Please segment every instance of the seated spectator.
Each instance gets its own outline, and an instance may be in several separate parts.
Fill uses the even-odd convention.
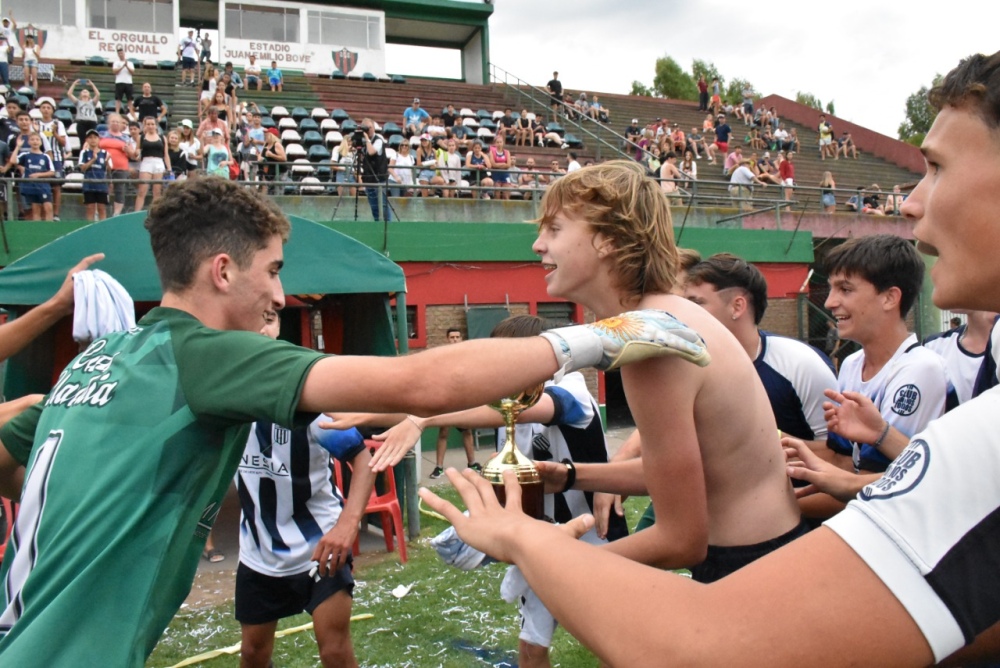
[[[642,130],[638,124],[638,119],[633,118],[631,124],[625,128],[623,133],[626,141],[632,144],[637,144],[642,136]],[[641,156],[636,156],[637,160],[641,159]]]
[[[752,205],[753,184],[757,184],[766,187],[767,184],[758,179],[750,168],[751,162],[749,159],[744,159],[734,171],[730,180],[730,185],[728,189],[734,203],[738,205],[741,211],[749,211]]]
[[[694,153],[690,150],[685,150],[682,162],[677,166],[684,178],[683,187],[690,188],[693,181],[697,180],[697,165]]]
[[[390,189],[393,197],[408,197],[413,194],[414,176],[413,168],[416,163],[415,159],[410,150],[410,143],[402,142],[399,146],[395,157],[390,160],[389,167],[389,175],[391,180],[401,187]]]
[[[420,107],[420,98],[414,98],[411,106],[404,110],[403,115],[403,124],[405,137],[419,136],[424,133],[424,129],[430,119],[429,115],[425,110]]]
[[[262,88],[263,81],[262,79],[260,66],[256,63],[256,56],[250,53],[248,65],[244,69],[244,77],[248,91],[253,86],[259,92]]]
[[[837,151],[834,157],[837,160],[842,152],[846,160],[850,151],[853,159],[857,159],[857,149],[850,132],[845,131],[837,141]]]
[[[564,94],[563,101],[563,106],[567,118],[577,121],[581,118],[576,103],[568,92]]]
[[[92,81],[76,79],[71,85],[67,92],[68,99],[76,105],[76,111],[77,137],[86,137],[89,130],[96,129],[98,123],[97,112],[100,96],[99,90]],[[85,87],[80,91],[79,98],[73,94],[78,83],[91,88],[93,94]]]
[[[528,113],[526,109],[522,109],[520,115],[515,124],[515,145],[522,146],[530,146],[532,143],[532,133],[531,122],[527,115]]]
[[[439,174],[443,181],[443,185],[457,188],[461,183],[461,175],[462,159],[458,152],[456,139],[447,139],[445,153],[438,151],[438,160]],[[446,187],[442,189],[443,196],[446,198],[458,197],[458,190]]]
[[[753,170],[760,180],[769,183],[776,185],[782,185],[782,180],[777,171],[775,164],[771,161],[769,152],[765,152],[763,157],[758,160],[755,153],[750,157],[754,162]]]
[[[426,198],[431,196],[432,192],[428,187],[436,175],[437,159],[436,152],[432,144],[432,139],[430,135],[426,133],[420,136],[420,141],[415,154],[415,162],[419,169],[417,176],[417,184],[425,187],[421,189],[421,195]]]
[[[784,124],[780,124],[777,129],[773,133],[773,137],[777,150],[783,150],[785,151],[793,149],[786,148],[785,144],[789,139],[789,132],[785,129]]]
[[[562,168],[560,162],[557,160],[551,160],[549,167],[550,167],[548,176],[550,184],[562,175],[566,174],[568,172]]]
[[[881,190],[878,184],[871,184],[869,193],[862,201],[862,212],[874,215],[884,215],[884,210],[881,201]]]
[[[450,130],[450,138],[454,138],[457,143],[459,150],[463,152],[463,153],[468,150],[470,141],[475,139],[475,133],[467,127],[461,124],[455,124]]]
[[[578,117],[589,116],[590,114],[590,105],[587,94],[585,92],[581,92],[577,100],[573,103],[573,107]]]
[[[748,144],[751,150],[764,150],[765,145],[760,135],[760,130],[756,127],[751,127],[749,133],[745,138],[745,143]]]
[[[723,175],[731,175],[733,172],[744,160],[742,151],[742,147],[738,146],[733,149],[733,151],[726,156],[724,164]]]
[[[548,184],[549,180],[547,176],[538,172],[535,162],[534,157],[528,157],[525,166],[518,175],[517,188],[522,191],[524,200],[530,200],[534,198],[534,193],[541,190]]]
[[[610,123],[610,117],[611,111],[605,106],[600,103],[598,99],[598,94],[593,94],[591,102],[591,116],[601,123]]]
[[[657,141],[664,137],[669,137],[671,133],[671,127],[670,129],[669,119],[665,118],[658,118],[654,127],[653,128]]]
[[[271,92],[282,92],[283,88],[283,73],[281,69],[277,67],[277,62],[273,60],[271,62],[271,67],[267,73],[268,81]]]
[[[655,178],[659,175],[661,164],[659,146],[653,145],[646,154],[642,163],[646,169],[648,175]]]
[[[507,142],[516,142],[517,138],[517,133],[516,122],[509,107],[504,110],[504,116],[499,119],[497,133],[498,136],[502,135]]]
[[[671,151],[666,154],[658,174],[661,190],[670,198],[676,197],[679,193],[680,184],[685,178],[677,166],[677,157],[675,153]]]
[[[685,133],[680,128],[678,123],[674,123],[671,135],[672,147],[673,151],[679,154],[685,150],[687,145]]]
[[[225,62],[224,67],[223,74],[228,74],[231,81],[235,88],[240,89],[244,89],[244,83],[239,74],[234,71],[233,64],[232,62]]]
[[[892,215],[899,216],[901,206],[906,197],[901,194],[901,190],[899,185],[894,185],[892,193],[887,198],[883,209],[886,215]]]
[[[863,187],[859,186],[856,189],[856,194],[850,197],[845,204],[846,208],[852,211],[860,212],[863,206],[863,202],[864,196],[863,191]]]
[[[440,118],[443,124],[446,129],[451,128],[460,120],[458,114],[455,110],[454,105],[449,103],[446,108],[442,113]]]
[[[779,150],[775,143],[770,125],[766,125],[761,131],[760,136],[763,142],[764,149],[769,150]]]
[[[702,125],[702,129],[703,133],[715,132],[714,130],[718,121],[717,122],[718,115],[708,114],[703,121]]]
[[[690,132],[687,137],[687,142],[685,150],[691,152],[696,159],[700,159],[702,151],[706,150],[704,144],[704,135],[700,133],[697,127],[692,127]]]
[[[483,152],[483,146],[482,142],[477,140],[472,145],[472,149],[466,156],[466,169],[472,172],[470,181],[472,186],[479,186],[485,190],[473,190],[473,197],[476,199],[490,199],[489,190],[484,189],[491,188],[494,184],[493,180],[487,175],[491,167],[489,156]]]
[[[432,143],[435,148],[444,148],[447,137],[447,130],[439,116],[432,116],[430,122],[426,127],[424,131],[432,137]]]

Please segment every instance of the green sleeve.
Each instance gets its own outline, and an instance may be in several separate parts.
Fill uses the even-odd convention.
[[[174,331],[173,342],[182,392],[192,411],[201,419],[216,420],[224,424],[265,419],[290,428],[307,425],[317,414],[297,413],[299,397],[309,370],[324,355],[283,341],[275,341],[257,333],[237,331],[220,331],[198,326],[183,332]]]
[[[0,441],[15,460],[26,467],[31,454],[34,442],[36,428],[42,412],[44,400],[31,406],[12,419],[0,429]]]

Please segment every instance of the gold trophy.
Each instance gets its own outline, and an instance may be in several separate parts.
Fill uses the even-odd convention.
[[[504,444],[500,451],[487,462],[482,474],[491,484],[501,504],[505,504],[506,499],[503,472],[507,470],[514,470],[521,488],[521,502],[523,513],[540,520],[544,514],[543,484],[537,469],[531,460],[524,456],[518,449],[515,442],[515,422],[520,413],[537,403],[544,390],[544,383],[500,399],[489,406],[501,413],[505,421],[506,435]]]

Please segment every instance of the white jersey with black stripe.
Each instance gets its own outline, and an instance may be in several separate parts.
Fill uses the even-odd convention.
[[[986,351],[974,354],[963,347],[961,339],[966,329],[966,324],[927,338],[922,345],[935,352],[944,359],[949,379],[956,392],[958,403],[964,403],[972,398],[974,386],[983,363]]]
[[[257,572],[274,576],[284,576],[308,571],[312,567],[311,556],[317,541],[335,525],[341,511],[341,496],[334,486],[330,452],[319,445],[322,432],[314,421],[308,428],[292,430],[267,422],[257,422],[253,426],[236,475],[236,481],[242,510],[240,524],[240,561]]]

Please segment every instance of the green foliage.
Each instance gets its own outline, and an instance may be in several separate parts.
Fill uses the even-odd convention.
[[[356,585],[352,615],[372,614],[374,618],[352,622],[352,639],[359,664],[369,668],[434,667],[466,668],[470,666],[516,664],[519,624],[516,607],[501,600],[498,589],[507,567],[499,563],[467,572],[445,566],[427,540],[448,526],[443,521],[422,516],[422,535],[408,544],[408,564],[401,566],[395,553],[387,555],[377,563],[355,567]],[[202,610],[183,609],[177,614],[146,664],[149,668],[170,666],[196,654],[240,643],[240,626],[234,619],[231,602]],[[287,668],[314,667],[320,664],[313,632],[304,630],[275,640],[274,663]],[[554,638],[551,654],[552,666],[596,668],[598,660],[560,626]],[[633,528],[649,500],[645,497],[632,497],[625,502],[626,519]],[[239,655],[227,655],[198,664],[205,668],[238,667]],[[307,613],[279,621],[279,630],[301,625],[311,621]],[[453,502],[460,503],[457,493],[448,484],[437,485],[433,491]],[[414,585],[408,594],[399,600],[390,592],[400,585]]]
[[[637,80],[634,80],[631,85],[630,95],[639,96],[645,96],[650,97],[654,95],[654,93],[651,89],[641,82]]]
[[[700,76],[704,75],[706,81],[710,86],[714,77],[719,79],[720,89],[725,87],[725,78],[719,72],[714,64],[710,62],[698,59],[694,59],[692,65],[692,70],[693,78],[696,83]]]
[[[735,105],[741,104],[743,99],[743,88],[748,87],[756,91],[752,83],[745,79],[741,78],[733,78],[724,90],[723,99],[730,104]]]
[[[836,115],[834,102],[835,101],[831,100],[827,103],[826,107],[826,111],[831,115]]]
[[[906,103],[905,118],[898,128],[898,135],[900,139],[919,146],[932,124],[938,112],[929,102],[927,97],[930,87],[924,86],[908,97]],[[938,73],[932,82],[932,86],[938,85],[943,77]],[[919,142],[911,141],[919,135]]]
[[[688,73],[683,70],[677,62],[667,55],[657,59],[653,84],[654,91],[660,96],[672,99],[697,101],[698,93],[695,81]]]
[[[811,93],[799,91],[796,94],[795,102],[820,110],[823,110],[823,105],[820,99]]]

